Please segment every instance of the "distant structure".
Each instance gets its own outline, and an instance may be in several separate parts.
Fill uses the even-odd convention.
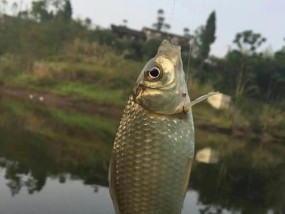
[[[133,40],[136,40],[147,41],[151,39],[165,39],[169,37],[170,37],[172,42],[175,44],[182,43],[180,42],[185,42],[189,43],[191,36],[192,35],[185,35],[185,36],[159,31],[155,29],[145,27],[140,31],[132,29],[129,28],[125,26],[121,26],[111,25],[111,28],[113,32],[117,34],[120,38],[129,38]]]
[[[228,95],[221,93],[217,93],[219,94],[216,94],[212,96],[207,99],[208,103],[213,107],[217,109],[228,109],[230,105],[231,101],[231,97]]]
[[[183,36],[171,33],[159,31],[151,28],[144,27],[142,30],[142,31],[146,37],[146,40],[154,39],[158,39],[170,37],[173,43],[176,44],[180,43],[181,42],[185,42],[185,40],[188,44],[191,37],[192,36]]]
[[[145,35],[142,31],[138,31],[133,29],[131,29],[125,26],[121,26],[111,25],[111,27],[112,31],[116,34],[121,38],[129,38],[133,40],[140,40],[144,41],[146,40],[146,36]]]

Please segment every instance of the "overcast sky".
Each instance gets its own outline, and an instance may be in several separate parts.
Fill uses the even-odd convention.
[[[145,26],[150,28],[157,18],[157,10],[161,8],[165,11],[165,21],[171,25],[171,32],[179,34],[183,34],[183,29],[187,26],[192,33],[198,26],[206,23],[207,18],[211,11],[215,10],[217,17],[217,29],[216,34],[217,38],[212,48],[212,54],[220,56],[225,54],[232,42],[236,33],[244,30],[251,29],[255,32],[260,33],[268,39],[263,48],[264,49],[270,46],[274,51],[280,49],[285,43],[283,39],[285,36],[285,0],[119,0],[71,0],[75,18],[79,17],[82,18],[91,17],[93,24],[99,25],[103,27],[108,27],[112,24],[122,24],[124,19],[128,19],[128,27],[139,30]],[[32,0],[27,0],[24,2],[29,2]]]

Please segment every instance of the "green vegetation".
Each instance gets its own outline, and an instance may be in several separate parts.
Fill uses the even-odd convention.
[[[108,121],[108,120],[93,116],[81,114],[74,112],[70,112],[68,113],[62,110],[54,109],[52,109],[48,111],[48,113],[49,117],[57,123],[61,123],[65,125],[65,126],[69,126],[71,125],[75,127],[76,128],[80,128],[84,130],[91,131],[93,130],[102,131],[112,134],[114,133],[117,127],[117,123],[113,121]]]
[[[113,103],[117,104],[121,104],[121,105],[126,103],[126,98],[122,95],[122,91],[117,90],[113,90],[106,88],[101,88],[95,85],[90,85],[74,83],[69,83],[64,85],[60,85],[54,88],[54,91],[63,94],[80,97],[85,98],[92,100],[93,99],[99,101]]]
[[[0,1],[0,92],[11,91],[15,96],[0,96],[0,158],[0,169],[4,168],[8,186],[13,196],[25,187],[30,194],[42,190],[48,178],[58,179],[62,183],[70,179],[79,179],[88,185],[108,185],[108,164],[120,112],[120,106],[124,105],[138,74],[147,60],[154,55],[161,40],[153,39],[147,41],[135,40],[128,37],[121,37],[108,29],[93,28],[90,18],[72,20],[72,6],[69,0],[39,0],[33,2],[27,11],[14,11],[12,16],[1,10],[1,4],[8,1]],[[219,162],[213,165],[194,162],[191,178],[191,187],[199,192],[199,201],[207,206],[203,212],[216,209],[219,214],[221,207],[244,213],[265,213],[270,209],[277,213],[284,206],[285,192],[284,156],[285,120],[285,47],[274,53],[259,51],[266,39],[261,35],[248,29],[239,33],[234,37],[233,46],[222,59],[209,55],[211,46],[216,38],[216,13],[212,12],[205,25],[198,28],[193,35],[193,46],[190,57],[190,77],[189,90],[192,100],[211,91],[220,91],[231,96],[233,101],[231,107],[225,110],[215,110],[205,102],[194,107],[193,112],[196,128],[196,152],[208,146],[218,153]],[[170,27],[164,20],[163,11],[159,9],[157,22],[154,26],[160,32]],[[189,55],[189,44],[182,40],[182,57],[186,68]],[[62,105],[55,105],[39,100],[39,94],[48,94]],[[191,31],[185,27],[185,38],[190,38]],[[119,112],[109,112],[110,108]],[[246,134],[250,139],[243,139]]]
[[[0,12],[0,85],[38,91],[49,91],[76,98],[104,103],[121,105],[125,103],[138,74],[147,60],[154,55],[161,40],[153,39],[145,41],[118,35],[109,29],[93,28],[91,20],[72,19],[72,6],[69,0],[41,0],[32,2],[31,8],[25,11],[19,11],[15,9],[13,15],[7,15],[4,10]],[[205,26],[201,26],[194,32],[190,68],[191,75],[190,94],[193,99],[212,90],[220,91],[231,96],[233,101],[230,109],[225,111],[212,110],[206,103],[194,108],[194,115],[198,124],[208,123],[221,128],[242,130],[246,132],[254,132],[259,135],[264,136],[284,137],[285,118],[283,109],[285,105],[284,95],[285,91],[285,46],[275,53],[261,52],[260,49],[266,40],[263,36],[250,30],[246,30],[237,34],[233,42],[234,48],[229,50],[224,58],[218,58],[209,55],[211,46],[216,38],[216,12],[211,12]],[[183,62],[187,68],[189,46],[187,40],[190,36],[190,28],[185,28],[185,40],[181,41]],[[158,31],[170,28],[165,22],[162,10],[158,10],[158,19],[155,25]]]
[[[73,130],[76,130],[80,132],[104,132],[112,136],[116,129],[117,125],[117,121],[99,117],[100,116],[81,113],[74,111],[70,111],[62,110],[54,108],[43,108],[35,104],[25,104],[25,103],[20,106],[18,102],[13,101],[4,99],[1,103],[3,110],[12,114],[20,121],[22,122],[21,126],[23,126],[34,131],[38,130],[40,133],[44,133],[44,132],[54,126],[54,124],[57,124],[58,128],[62,127],[66,128],[67,127]],[[7,118],[4,116],[0,118],[2,119],[2,124],[7,123]],[[47,130],[45,127],[49,127]]]
[[[88,115],[76,112],[48,108],[32,103],[21,102],[5,98],[0,100],[0,112],[6,112],[0,116],[0,133],[1,137],[0,150],[0,156],[5,158],[0,158],[0,168],[6,168],[6,174],[7,184],[13,195],[17,194],[25,186],[30,194],[41,191],[45,185],[47,177],[51,177],[58,180],[62,183],[71,175],[73,179],[81,179],[85,183],[107,185],[108,163],[110,155],[114,130],[117,125],[115,121],[106,120],[94,115]],[[29,177],[31,182],[23,182],[23,175]],[[8,159],[5,165],[6,157]]]

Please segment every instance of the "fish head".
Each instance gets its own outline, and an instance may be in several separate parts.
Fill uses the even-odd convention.
[[[154,113],[163,114],[172,114],[179,113],[185,104],[191,102],[188,94],[187,85],[185,79],[185,75],[183,69],[183,65],[181,57],[181,47],[173,44],[167,40],[164,40],[159,47],[156,56],[148,61],[141,72],[138,78],[135,86],[133,90],[133,99],[146,110]]]

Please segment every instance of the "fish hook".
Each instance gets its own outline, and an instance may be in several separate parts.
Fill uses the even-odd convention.
[[[207,94],[202,96],[191,102],[187,104],[183,105],[182,110],[182,111],[185,115],[190,109],[191,108],[198,103],[199,103],[216,94],[221,93],[219,92],[211,92]]]

